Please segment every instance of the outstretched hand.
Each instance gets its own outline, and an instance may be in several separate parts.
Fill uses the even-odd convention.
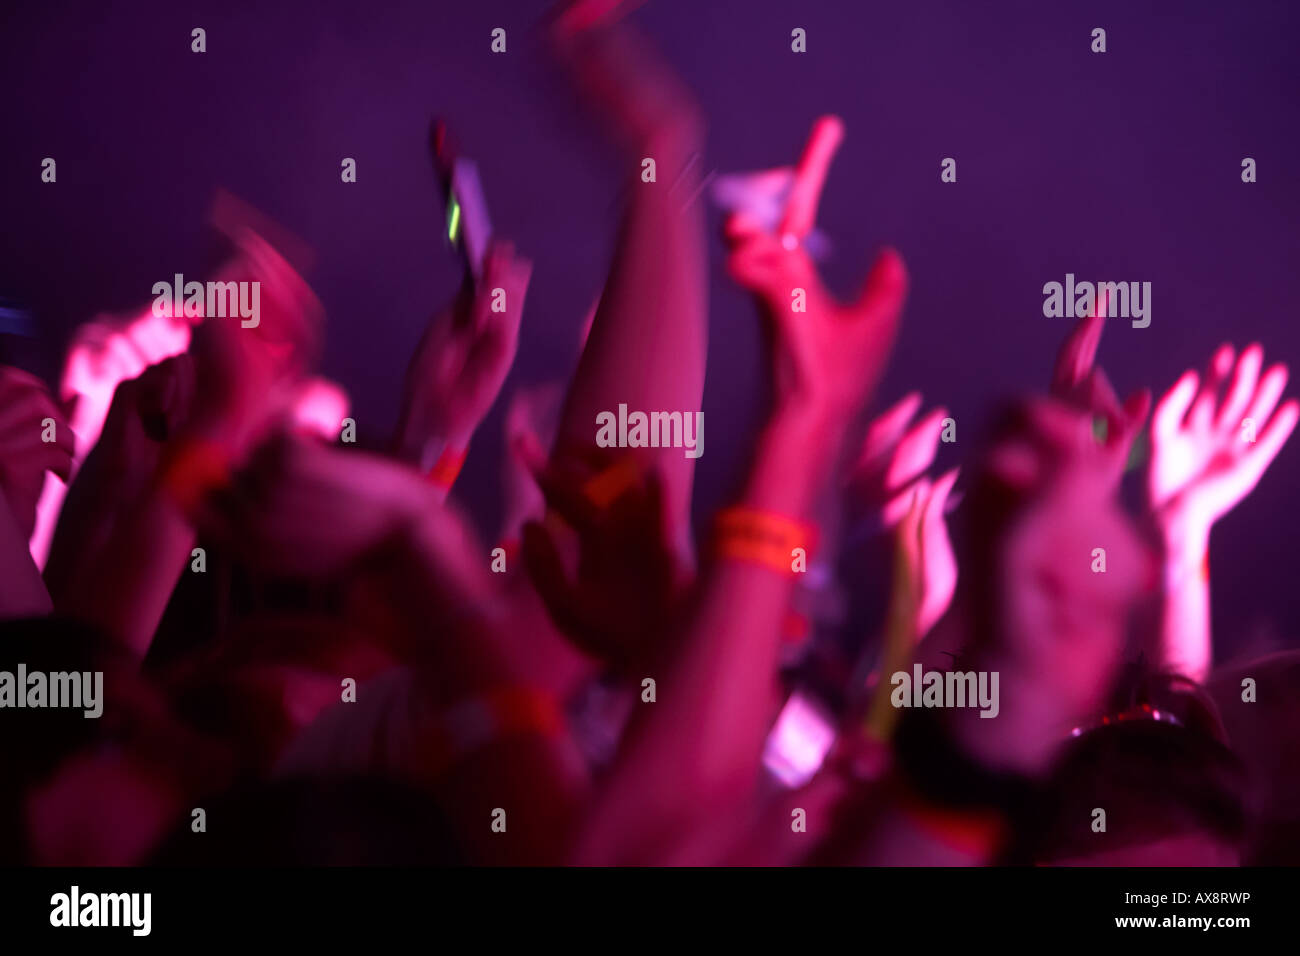
[[[1104,371],[1095,362],[1108,310],[1108,295],[1103,291],[1098,294],[1092,314],[1080,320],[1058,352],[1050,390],[1052,397],[1078,410],[1088,412],[1093,416],[1094,426],[1099,422],[1104,424],[1107,436],[1115,435],[1127,447],[1131,447],[1147,417],[1151,402],[1150,392],[1142,389],[1135,392],[1122,404]],[[1115,463],[1117,480],[1128,461],[1120,460]]]
[[[915,623],[911,639],[923,637],[944,614],[952,600],[957,581],[957,566],[944,515],[946,506],[959,471],[954,468],[932,482],[925,474],[933,463],[948,412],[944,407],[935,408],[914,424],[910,424],[923,403],[921,395],[913,391],[870,423],[859,457],[849,479],[856,497],[879,509],[883,526],[896,532],[896,572],[907,577],[906,587],[896,580],[895,593],[916,604],[909,619]]]
[[[1257,343],[1244,350],[1234,365],[1234,348],[1225,344],[1216,352],[1203,384],[1196,372],[1189,369],[1157,403],[1152,424],[1152,453],[1147,476],[1149,504],[1162,528],[1179,522],[1207,535],[1211,526],[1249,494],[1287,441],[1300,418],[1300,403],[1293,399],[1277,407],[1288,380],[1288,368],[1277,363],[1261,376],[1263,349]],[[1231,375],[1231,381],[1220,399],[1219,390]]]
[[[891,249],[881,253],[871,269],[855,302],[842,304],[825,287],[803,243],[813,227],[819,200],[829,167],[843,137],[843,124],[838,117],[826,116],[815,123],[794,178],[778,234],[764,230],[757,220],[743,213],[733,214],[726,223],[726,236],[731,249],[727,267],[737,282],[757,295],[771,316],[776,334],[778,403],[801,404],[837,418],[853,417],[880,376],[893,341],[906,292],[907,276],[901,257]]]
[[[672,549],[662,483],[656,471],[644,476],[634,471],[632,460],[594,454],[582,462],[566,455],[547,464],[534,460],[535,476],[549,506],[573,529],[577,538],[577,561],[565,561],[566,538],[552,522],[530,522],[524,526],[523,551],[533,582],[558,627],[583,651],[624,671],[654,661],[662,651],[670,620],[679,603],[688,576]]]
[[[531,261],[516,254],[511,243],[496,242],[488,249],[483,276],[474,292],[461,295],[432,320],[408,368],[398,438],[402,458],[429,467],[434,462],[425,460],[430,454],[436,458],[438,445],[464,450],[477,426],[488,413],[500,390],[516,355],[521,318],[532,269]]]

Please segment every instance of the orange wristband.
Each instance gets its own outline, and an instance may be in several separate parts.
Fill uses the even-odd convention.
[[[811,525],[774,513],[743,507],[733,507],[720,512],[714,520],[713,552],[717,557],[762,565],[787,576],[797,573],[792,567],[795,548],[802,548],[806,553],[811,551],[816,539],[816,529]]]
[[[446,448],[427,474],[426,477],[429,482],[445,490],[450,490],[462,469],[467,457],[467,449],[457,450]]]

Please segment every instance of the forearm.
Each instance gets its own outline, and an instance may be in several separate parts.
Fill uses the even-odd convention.
[[[679,413],[684,423],[679,447],[644,448],[633,453],[659,470],[664,480],[669,518],[680,541],[688,540],[691,491],[695,462],[703,450],[701,411],[707,350],[707,282],[703,214],[698,201],[689,201],[699,188],[701,167],[682,149],[657,153],[659,182],[643,183],[636,176],[611,270],[564,405],[559,430],[561,445],[594,446],[599,413],[619,414],[619,405],[648,416],[654,412]],[[685,447],[689,436],[696,447]]]
[[[1171,520],[1163,523],[1161,530],[1163,574],[1156,659],[1163,670],[1203,682],[1209,674],[1213,654],[1210,620],[1210,600],[1208,566],[1209,530],[1183,521]]]
[[[189,563],[196,538],[195,530],[161,487],[155,487],[121,510],[101,546],[77,564],[76,572],[60,609],[101,627],[142,660],[147,653],[176,584]]]
[[[697,608],[682,638],[680,658],[658,681],[658,701],[636,720],[586,836],[583,854],[589,862],[643,861],[646,853],[670,853],[703,807],[714,815],[730,805],[740,806],[751,796],[764,740],[776,701],[775,684],[782,627],[794,586],[792,575],[763,564],[727,559],[711,562],[704,575]],[[754,470],[739,504],[746,508],[805,521],[836,451],[839,430],[812,416],[787,411],[777,415],[761,437]]]

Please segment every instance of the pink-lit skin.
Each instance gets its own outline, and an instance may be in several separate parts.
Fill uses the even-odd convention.
[[[436,507],[428,481],[407,465],[363,452],[343,450],[289,434],[277,436],[253,452],[240,479],[265,488],[268,494],[235,502],[211,517],[249,565],[296,577],[332,576],[366,561],[385,606],[391,602],[400,631],[393,645],[422,676],[422,692],[428,694],[426,717],[434,718],[450,706],[502,687],[531,686],[536,675],[515,654],[519,633],[529,633],[501,592],[506,582],[489,570],[485,547],[453,505]],[[585,785],[584,768],[566,735],[507,735],[479,749],[467,764],[435,779],[440,805],[480,859],[490,862],[558,862],[570,806],[579,805]],[[503,843],[487,830],[476,839],[472,824],[487,799],[510,800],[512,829],[519,820],[520,840]],[[324,698],[323,685],[315,686],[309,674],[285,687],[284,702],[292,719],[304,719]],[[429,620],[447,621],[438,641],[428,641]],[[420,728],[434,733],[440,725],[421,724]],[[338,702],[337,670],[332,700]],[[341,673],[358,673],[350,662]]]
[[[982,719],[974,708],[953,708],[942,716],[954,746],[981,765],[1034,778],[1045,776],[1073,726],[1097,713],[1114,678],[1126,636],[1130,613],[1150,572],[1150,560],[1130,519],[1118,504],[1118,482],[1142,419],[1127,413],[1101,442],[1092,435],[1093,412],[1053,398],[1023,402],[976,470],[977,480],[967,501],[975,518],[987,519],[976,544],[974,575],[983,573],[997,600],[970,603],[965,614],[948,618],[968,633],[954,633],[954,645],[967,651],[965,669],[1000,673],[1000,710],[996,720]],[[902,801],[873,819],[866,842],[849,856],[862,865],[976,865],[988,863],[997,843],[996,833],[957,847],[917,821]],[[1109,574],[1093,574],[1088,556],[1099,543],[1107,548]],[[1009,511],[995,506],[1012,494],[1020,504]],[[1137,395],[1125,409],[1133,414],[1145,402]],[[1080,559],[1062,561],[1062,555],[1078,555]]]
[[[77,460],[81,461],[97,440],[112,401],[113,394],[120,382],[136,378],[147,368],[186,351],[190,344],[191,330],[188,320],[156,315],[151,308],[139,314],[121,327],[98,321],[82,326],[69,350],[60,382],[60,392],[64,401],[76,400],[71,423],[78,437]]]
[[[520,541],[525,522],[541,518],[545,511],[545,500],[532,475],[530,462],[545,458],[547,449],[553,442],[563,395],[563,385],[557,381],[517,389],[509,401],[505,424],[506,452],[504,459],[505,512],[501,536],[503,540]]]
[[[733,279],[756,294],[773,317],[777,335],[783,339],[776,375],[780,393],[805,397],[814,404],[839,410],[855,406],[868,385],[875,382],[892,341],[893,325],[870,321],[883,295],[907,284],[900,256],[890,249],[881,254],[870,272],[856,301],[842,304],[826,289],[802,243],[791,250],[752,218],[740,212],[728,218],[725,231],[732,250],[727,266]],[[831,161],[843,137],[843,124],[836,116],[822,117],[815,123],[797,169],[797,175],[780,228],[780,236],[790,234],[801,241],[812,229],[819,194]],[[792,313],[792,291],[799,287],[806,292],[806,313]],[[856,369],[856,378],[843,366],[865,352],[870,364]]]
[[[957,565],[943,515],[957,475],[955,468],[932,482],[924,476],[934,460],[949,411],[941,406],[930,411],[914,425],[908,426],[923,404],[920,393],[910,393],[871,422],[849,481],[856,495],[880,506],[883,525],[905,539],[900,543],[908,572],[916,586],[911,590],[919,604],[913,617],[917,631],[908,638],[909,646],[926,635],[950,605],[957,581]],[[900,528],[903,518],[916,507],[918,521],[906,532]]]
[[[295,400],[292,413],[294,424],[298,429],[331,442],[337,440],[341,432],[343,419],[348,415],[350,404],[346,391],[338,384],[323,378],[315,377],[307,380],[302,386]]]
[[[0,599],[0,613],[9,618],[49,612],[50,599],[30,552],[30,542],[38,519],[40,498],[47,480],[60,484],[69,479],[73,466],[74,438],[63,414],[41,380],[21,370],[0,365],[0,510]],[[48,427],[52,427],[54,440],[47,443]]]
[[[60,396],[71,409],[69,425],[76,437],[73,476],[99,438],[116,389],[121,382],[136,378],[147,368],[186,351],[192,335],[187,320],[155,315],[150,307],[118,329],[113,322],[96,320],[80,327],[67,354],[60,382]],[[37,522],[29,542],[30,552],[38,567],[44,567],[68,485],[52,475],[47,475],[37,507]]]
[[[799,692],[795,692],[788,699],[768,737],[763,756],[763,763],[788,789],[800,787],[809,782],[821,767],[835,739],[835,729],[821,709]]]
[[[625,403],[632,409],[699,410],[702,402],[708,331],[708,282],[704,203],[697,198],[703,182],[704,119],[692,92],[657,50],[622,19],[632,10],[632,3],[565,3],[549,29],[552,48],[580,97],[624,159],[618,169],[629,181],[612,260],[561,414],[558,449],[591,446],[596,415]],[[643,467],[661,472],[667,493],[668,534],[683,564],[695,563],[689,512],[695,462],[676,449],[639,449],[632,453]],[[642,157],[654,157],[659,188],[647,189],[640,179]]]
[[[586,863],[655,862],[697,863],[709,858],[707,844],[715,822],[729,820],[753,805],[755,774],[779,702],[772,693],[795,577],[756,562],[724,560],[705,565],[691,615],[684,623],[678,651],[658,685],[683,688],[683,692],[661,696],[653,708],[638,708],[599,802],[586,818],[576,857]],[[806,523],[838,457],[849,426],[869,397],[892,346],[907,287],[907,274],[897,253],[886,252],[874,263],[859,299],[845,306],[829,295],[803,247],[787,250],[776,236],[738,215],[728,222],[730,275],[758,298],[774,331],[775,405],[757,442],[754,461],[736,505]],[[830,156],[843,133],[839,119],[827,116],[815,124],[785,216],[786,230],[799,234],[811,227]],[[807,314],[791,314],[791,290],[798,286],[807,290]]]
[[[458,297],[434,316],[415,351],[407,370],[396,437],[397,455],[427,472],[445,451],[463,452],[496,399],[517,353],[519,332],[532,270],[532,262],[517,253],[511,243],[497,240],[491,244],[486,255],[483,276],[471,297]],[[505,291],[504,312],[492,311],[497,287]]]
[[[237,464],[260,436],[292,422],[291,413],[303,382],[302,372],[312,355],[321,308],[309,288],[275,251],[253,234],[240,234],[241,255],[221,273],[231,281],[260,282],[258,325],[244,327],[237,318],[219,317],[200,331],[207,341],[185,361],[169,360],[162,353],[183,343],[184,335],[149,317],[132,326],[143,345],[125,333],[106,337],[99,356],[103,364],[71,362],[71,381],[80,385],[77,369],[89,370],[93,387],[136,372],[136,377],[117,382],[96,449],[104,449],[106,465],[83,491],[91,501],[97,493],[120,495],[113,508],[80,514],[80,521],[68,526],[64,547],[62,525],[46,575],[55,571],[50,589],[58,608],[95,624],[142,658],[147,651],[175,584],[189,562],[195,534],[189,509],[178,508],[157,467],[165,448],[144,432],[140,400],[175,375],[170,391],[189,394],[185,409],[178,409],[169,444],[175,448],[196,440],[222,449],[222,456]],[[165,359],[146,367],[149,358]]]
[[[1235,363],[1233,346],[1225,344],[1215,353],[1203,384],[1195,371],[1188,370],[1158,402],[1151,422],[1151,454],[1147,475],[1148,502],[1161,536],[1165,571],[1158,655],[1164,667],[1202,682],[1207,678],[1212,658],[1207,555],[1211,527],[1252,491],[1294,430],[1300,415],[1300,404],[1293,399],[1277,407],[1288,380],[1288,366],[1278,363],[1262,375],[1263,349],[1257,343],[1245,349]],[[1253,420],[1255,441],[1250,441],[1245,420]]]

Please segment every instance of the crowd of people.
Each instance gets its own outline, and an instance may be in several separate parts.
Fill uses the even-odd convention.
[[[934,473],[949,411],[912,393],[871,414],[908,294],[908,273],[899,252],[881,252],[850,302],[825,287],[811,249],[821,191],[844,130],[836,116],[818,118],[798,162],[746,178],[724,231],[729,278],[752,294],[771,343],[771,400],[733,497],[701,527],[692,527],[693,458],[678,447],[607,447],[596,439],[599,416],[621,407],[695,415],[704,395],[708,333],[703,112],[617,3],[565,3],[547,24],[554,55],[618,146],[629,180],[611,266],[570,377],[501,394],[515,357],[532,265],[509,241],[493,240],[481,269],[433,319],[409,363],[392,439],[357,438],[343,388],[314,374],[324,312],[288,248],[250,211],[220,219],[230,254],[215,279],[260,283],[261,321],[143,311],[83,325],[71,341],[58,389],[12,366],[0,370],[0,672],[103,674],[101,717],[0,697],[0,860],[28,864],[366,863],[764,865],[1200,864],[1294,862],[1300,849],[1299,777],[1284,753],[1299,720],[1300,656],[1287,652],[1216,671],[1210,630],[1208,536],[1269,469],[1300,419],[1284,364],[1266,365],[1261,345],[1226,346],[1164,390],[1119,398],[1095,359],[1109,308],[1103,298],[1066,339],[1040,394],[1008,403],[960,468]],[[456,478],[472,441],[505,441],[505,522],[486,539],[458,507]],[[833,580],[843,592],[878,585],[889,597],[874,634],[829,634],[816,609]],[[900,691],[897,675],[984,675],[995,697],[982,708]],[[864,526],[890,546],[887,582],[845,581],[839,557]],[[510,403],[501,440],[477,432],[498,398]],[[1120,502],[1125,477],[1145,481],[1141,514]]]

